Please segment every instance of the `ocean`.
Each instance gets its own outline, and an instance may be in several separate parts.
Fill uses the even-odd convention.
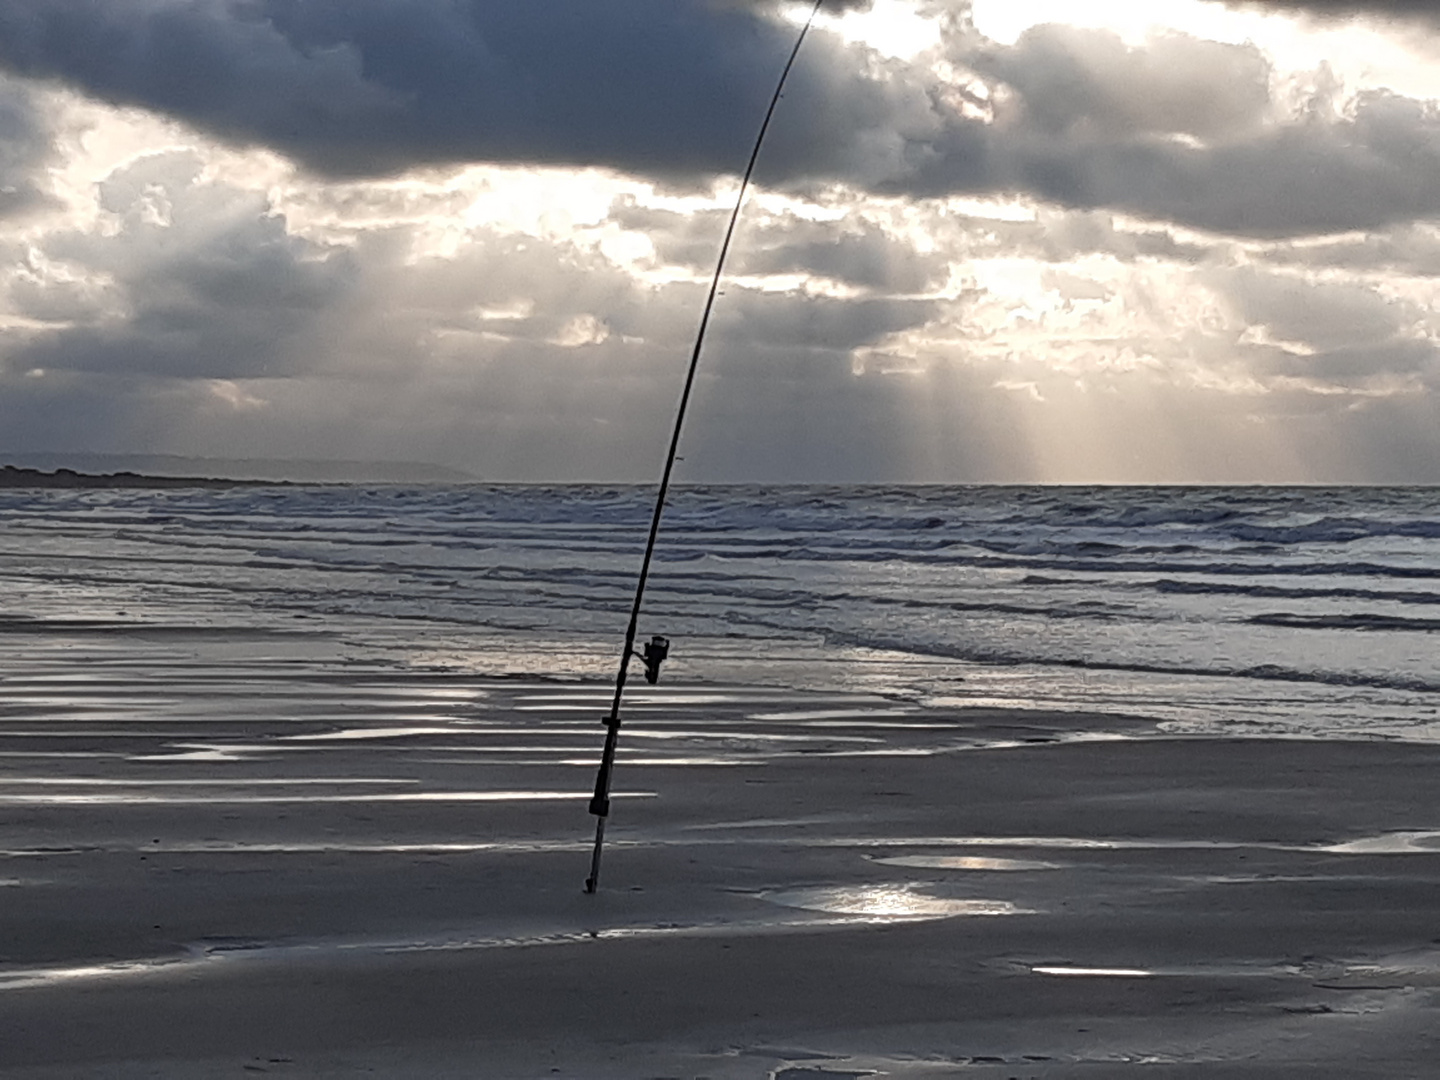
[[[817,487],[716,486],[673,491],[640,624],[641,640],[658,632],[673,643],[661,682],[871,693],[909,706],[1065,709],[1158,718],[1174,732],[1427,740],[1440,739],[1440,488]],[[0,490],[0,625],[6,646],[0,677],[46,667],[83,681],[86,664],[134,664],[223,639],[228,659],[263,681],[265,666],[305,661],[414,673],[603,680],[613,678],[654,495],[646,486],[384,485],[162,490]]]

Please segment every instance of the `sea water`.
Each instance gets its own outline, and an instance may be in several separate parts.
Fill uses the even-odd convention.
[[[1440,488],[820,487],[723,486],[675,490],[665,515],[640,623],[641,639],[661,633],[673,642],[664,680],[866,691],[921,705],[1076,709],[1155,717],[1178,731],[1440,739]],[[328,653],[409,670],[600,679],[614,677],[654,498],[647,486],[244,486],[218,490],[0,490],[0,625],[13,656],[79,635],[136,642],[195,634],[282,634],[291,654]]]

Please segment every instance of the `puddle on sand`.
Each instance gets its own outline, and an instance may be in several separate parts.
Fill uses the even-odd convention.
[[[924,855],[920,854],[871,859],[877,864],[918,869],[937,869],[975,871],[1030,871],[1060,869],[1063,864],[1031,860],[976,856]]]
[[[1033,913],[1008,901],[987,899],[941,897],[929,894],[913,883],[892,885],[827,886],[766,891],[758,894],[761,898],[780,905],[832,914],[847,915],[880,920],[913,920],[968,916],[1002,916]]]
[[[114,962],[110,963],[0,970],[0,991],[30,989],[75,981],[92,981],[141,976],[184,965],[186,959],[177,957]]]
[[[1296,852],[1323,850],[1307,846],[1279,843],[1184,839],[1134,839],[1049,836],[949,836],[876,837],[850,836],[842,837],[818,838],[807,842],[815,846],[868,848],[885,847],[975,847],[979,848],[1016,847],[1048,848],[1058,850],[1097,851],[1145,850],[1266,850]]]
[[[431,735],[455,735],[459,727],[453,723],[445,726],[401,726],[354,728],[337,731],[280,736],[280,740],[294,742],[320,742],[366,740]]]
[[[130,756],[128,760],[136,762],[154,762],[158,761],[179,762],[238,762],[250,760],[249,756],[241,753],[216,749],[198,749],[162,754],[138,755]]]
[[[920,711],[912,707],[898,708],[868,708],[814,709],[749,714],[746,719],[753,721],[768,722],[819,721],[832,720],[858,720],[874,718],[910,716]],[[952,725],[932,725],[928,727],[940,727]]]
[[[666,923],[565,929],[505,935],[479,934],[410,939],[348,938],[290,941],[269,941],[245,938],[209,938],[190,944],[184,953],[176,955],[64,966],[0,967],[0,992],[24,990],[70,982],[98,982],[147,976],[191,973],[216,964],[312,961],[318,958],[363,957],[411,953],[464,953],[498,949],[581,946],[597,943],[677,937],[733,937],[738,934],[783,933],[825,926],[841,928],[857,921],[852,913],[837,913],[839,917],[778,916],[747,922]],[[1007,906],[994,901],[979,901],[990,907]],[[987,911],[969,913],[996,914],[1009,912]]]
[[[1255,960],[1251,961],[1240,960],[1228,963],[1212,964],[1203,963],[1161,966],[1145,968],[1116,966],[1086,966],[1070,963],[1035,964],[1027,962],[1016,963],[1013,969],[1038,975],[1067,978],[1110,978],[1115,979],[1186,978],[1230,979],[1253,978],[1294,978],[1306,976],[1308,970],[1304,966],[1291,963]],[[1348,972],[1352,967],[1345,965],[1331,965],[1326,971]]]
[[[121,844],[105,847],[66,848],[48,847],[0,849],[0,858],[28,858],[91,854],[98,852],[142,852],[148,854],[331,854],[432,855],[481,853],[520,854],[591,851],[592,840],[551,841],[395,842],[256,842],[213,840],[135,844]],[[608,847],[639,847],[635,842],[616,838],[607,841]],[[27,883],[42,883],[37,879]]]
[[[217,788],[259,786],[322,785],[330,786],[381,785],[412,785],[420,782],[413,778],[384,778],[300,777],[241,777],[222,779],[192,778],[155,778],[137,779],[81,777],[10,777],[0,782],[0,786],[23,785],[65,787],[118,787],[140,789],[151,787],[213,787]]]
[[[1319,850],[1332,854],[1440,854],[1440,830],[1398,832],[1322,846]]]
[[[658,766],[675,767],[688,766],[725,767],[765,765],[769,759],[759,756],[727,758],[692,756],[688,757],[657,757],[651,758],[627,757],[624,762],[627,768],[634,766]],[[599,763],[598,756],[592,756],[580,758],[564,758],[547,761],[515,761],[510,764],[525,765],[557,765],[595,768]]]
[[[199,806],[252,805],[410,803],[467,803],[577,801],[591,798],[591,792],[541,791],[431,791],[427,792],[303,795],[172,795],[137,792],[121,793],[66,793],[0,794],[0,805],[30,806],[35,805],[195,805]],[[657,792],[617,792],[610,797],[617,799],[656,798]]]

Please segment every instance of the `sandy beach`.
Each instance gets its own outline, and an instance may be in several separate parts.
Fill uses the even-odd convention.
[[[599,750],[605,686],[336,665],[286,654],[283,637],[122,640],[80,632],[6,665],[0,729],[0,1072],[15,1077],[285,1076],[815,1078],[878,1076],[1417,1077],[1436,1074],[1440,991],[1440,747],[1415,743],[1174,737],[1142,718],[974,709],[926,710],[878,697],[680,683],[631,695],[600,894],[582,895],[592,824],[585,803]]]

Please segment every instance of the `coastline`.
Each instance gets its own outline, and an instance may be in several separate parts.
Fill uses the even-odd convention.
[[[600,895],[581,895],[593,820],[585,812],[607,686],[265,660],[263,681],[252,666],[167,671],[112,667],[79,684],[9,670],[0,732],[5,860],[0,866],[0,1070],[13,1077],[295,1075],[690,1077],[810,1080],[827,1076],[1384,1076],[1413,1075],[1434,1057],[1440,965],[1440,810],[1432,788],[1440,747],[1422,742],[1177,738],[1140,719],[994,709],[914,709],[883,698],[680,683],[630,695]]]
[[[85,473],[62,467],[49,472],[6,464],[0,467],[0,489],[137,489],[141,490],[179,488],[223,489],[237,487],[251,487],[294,486],[289,480],[243,480],[212,477],[162,476],[123,471],[103,474]]]

